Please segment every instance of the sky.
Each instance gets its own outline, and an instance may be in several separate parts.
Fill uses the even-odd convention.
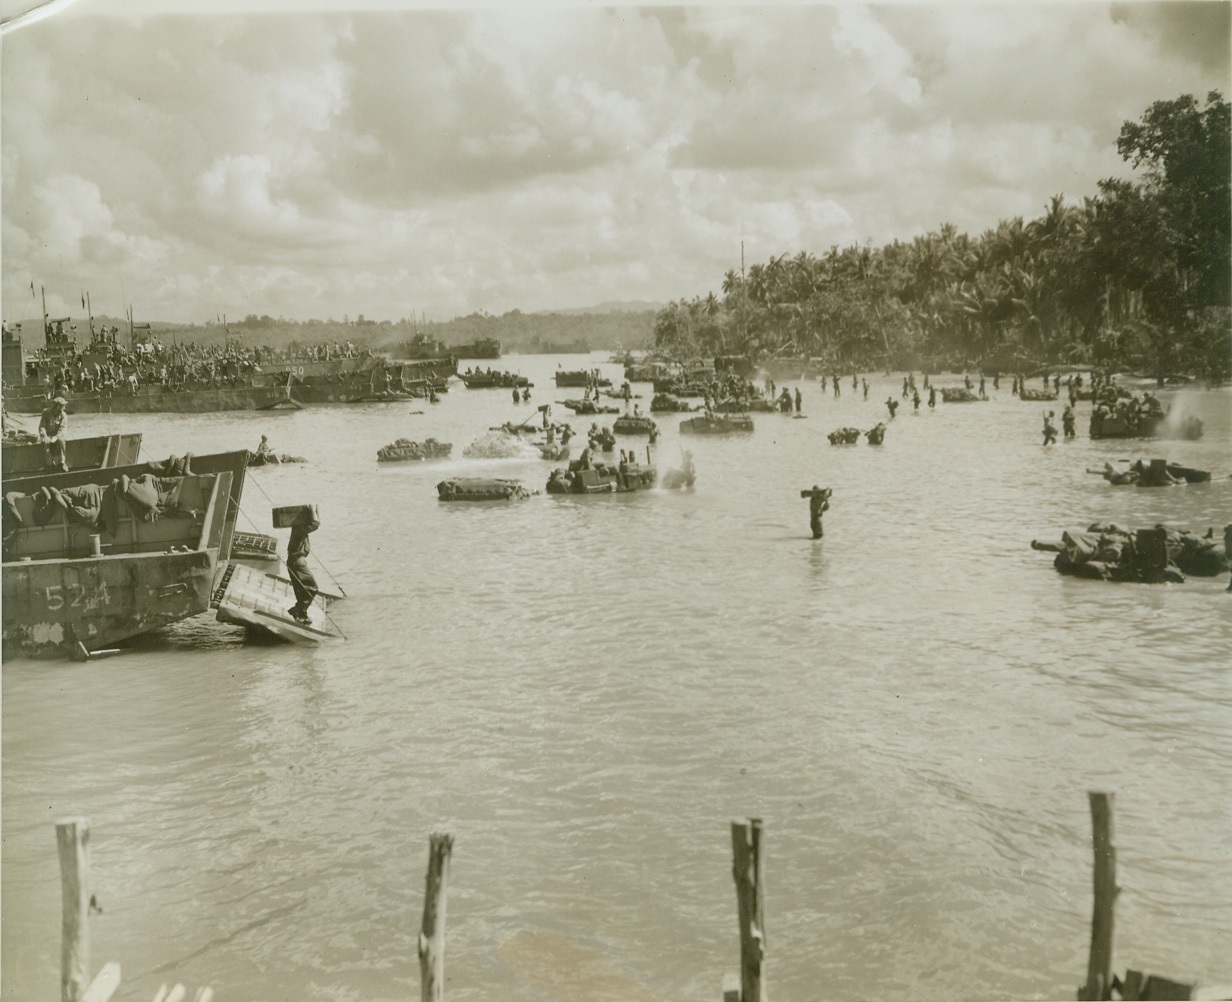
[[[577,3],[401,8],[392,0],[365,3],[208,0],[186,15],[164,0],[78,0],[5,30],[0,57],[2,315],[8,320],[39,315],[30,286],[45,288],[49,314],[79,316],[85,291],[96,314],[199,323],[254,313],[298,319],[392,319],[584,307],[611,301],[665,302],[719,291],[726,271],[773,256],[915,237],[948,222],[975,236],[1006,218],[1038,216],[1055,193],[1080,202],[1104,177],[1130,175],[1114,148],[1122,122],[1140,118],[1153,101],[1229,89],[1230,5],[1222,2],[822,5],[597,6]]]

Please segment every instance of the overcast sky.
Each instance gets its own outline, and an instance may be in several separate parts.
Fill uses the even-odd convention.
[[[947,221],[974,235],[1015,214],[1033,218],[1055,192],[1075,201],[1095,193],[1099,178],[1127,172],[1113,145],[1122,121],[1139,117],[1152,101],[1229,87],[1228,3],[677,7],[520,6],[516,11],[347,9],[342,3],[305,13],[161,15],[156,0],[81,1],[4,34],[2,55],[3,287],[5,319],[35,316],[29,285],[46,286],[49,312],[81,316],[80,292],[89,290],[95,311],[118,315],[131,302],[139,319],[205,322],[219,314],[391,318],[587,306],[610,300],[666,300],[718,291],[725,270],[739,268],[742,239],[748,262],[865,241],[908,240]]]

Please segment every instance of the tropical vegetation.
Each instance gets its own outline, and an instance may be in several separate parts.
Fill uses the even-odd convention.
[[[809,357],[838,369],[913,368],[944,362],[981,363],[1007,369],[1039,363],[1132,367],[1160,375],[1184,370],[1211,379],[1227,379],[1232,358],[1232,322],[1229,261],[1232,178],[1229,103],[1212,91],[1203,108],[1191,94],[1152,104],[1139,121],[1124,123],[1117,141],[1118,152],[1138,173],[1137,180],[1101,180],[1098,193],[1074,203],[1057,194],[1037,219],[1012,218],[974,238],[947,224],[907,242],[831,248],[820,257],[805,250],[725,274],[720,294],[672,302],[654,318],[655,346],[676,356]]]

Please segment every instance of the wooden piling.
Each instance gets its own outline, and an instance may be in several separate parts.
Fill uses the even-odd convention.
[[[762,850],[762,821],[756,817],[745,821],[732,821],[731,828],[733,855],[733,875],[736,884],[741,947],[740,1002],[766,1002],[765,977],[764,870]]]
[[[62,906],[61,1002],[80,1002],[91,981],[90,973],[89,884],[90,873],[89,822],[84,818],[70,818],[55,824],[61,876]]]
[[[1112,811],[1114,798],[1112,794],[1089,792],[1089,798],[1093,829],[1094,869],[1094,899],[1088,973],[1085,985],[1079,989],[1078,998],[1087,1002],[1100,1002],[1111,999],[1112,985],[1112,952],[1115,900],[1120,890],[1116,886],[1116,852],[1113,843]]]
[[[430,851],[426,882],[422,930],[417,944],[421,971],[421,1002],[442,1002],[445,976],[444,965],[445,951],[446,895],[453,836],[445,833],[433,833],[430,837]]]

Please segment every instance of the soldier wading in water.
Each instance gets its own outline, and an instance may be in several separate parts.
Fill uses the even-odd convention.
[[[829,499],[832,494],[832,489],[823,489],[816,485],[810,490],[801,490],[801,497],[810,499],[810,525],[813,539],[818,539],[823,537],[822,516],[829,507]]]

